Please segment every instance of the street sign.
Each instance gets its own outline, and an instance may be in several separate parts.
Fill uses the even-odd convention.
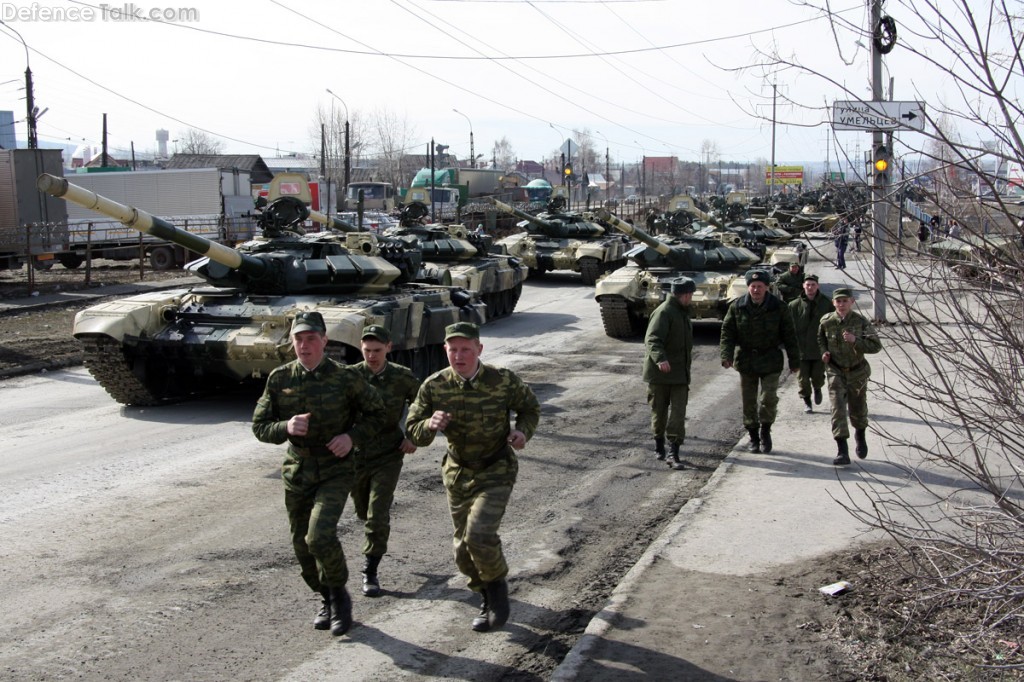
[[[918,102],[877,101],[873,102],[835,101],[833,105],[833,130],[887,131],[898,130],[910,130],[923,131],[925,123],[925,103]]]

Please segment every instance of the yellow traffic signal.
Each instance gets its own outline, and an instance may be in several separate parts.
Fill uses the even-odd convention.
[[[874,167],[876,172],[883,173],[887,171],[889,167],[889,163],[888,159],[884,158],[880,158],[875,161]]]
[[[566,163],[563,170],[564,175],[568,178],[572,176],[574,171],[573,172],[573,167],[571,163]]]
[[[877,187],[884,187],[888,185],[889,181],[889,174],[891,163],[891,153],[885,145],[879,145],[874,151],[873,165],[874,171],[874,185]]]

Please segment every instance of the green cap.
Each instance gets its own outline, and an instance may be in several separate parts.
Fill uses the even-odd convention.
[[[306,331],[313,331],[321,333],[326,333],[326,325],[321,313],[314,311],[303,311],[296,314],[292,324],[291,333],[294,334]]]
[[[854,298],[851,288],[838,288],[833,291],[832,296],[832,301],[840,298]]]
[[[751,270],[746,273],[745,278],[746,284],[749,285],[754,282],[761,282],[767,285],[770,283],[770,276],[765,270]]]
[[[672,295],[679,295],[689,293],[694,293],[696,290],[696,285],[694,281],[687,277],[680,277],[673,281],[671,288]]]
[[[478,340],[480,338],[478,325],[468,322],[460,322],[450,325],[445,328],[445,340],[455,337],[460,337]]]
[[[368,338],[374,338],[381,342],[386,344],[391,342],[391,335],[388,329],[380,325],[371,325],[364,327],[361,336],[361,340],[364,340]]]
[[[809,273],[804,275],[803,280],[803,281],[807,281],[811,280],[817,282],[819,281],[819,276],[815,274],[811,274]]]

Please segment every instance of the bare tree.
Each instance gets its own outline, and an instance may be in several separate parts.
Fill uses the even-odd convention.
[[[403,167],[403,161],[412,147],[416,133],[404,113],[400,114],[385,107],[375,109],[373,116],[373,143],[369,146],[376,159],[377,172],[383,181],[389,182],[397,187],[408,183],[416,169]]]
[[[177,151],[183,154],[220,154],[224,147],[224,143],[211,135],[203,131],[191,127],[179,135],[176,141],[176,147]]]
[[[344,177],[346,109],[319,104],[315,113],[313,122],[309,129],[310,145],[314,155],[319,157],[321,150],[321,136],[323,133],[326,149],[326,176],[333,179],[341,186]],[[348,152],[351,169],[359,166],[365,161],[367,145],[365,141],[366,129],[362,115],[358,110],[351,113],[351,117],[348,121],[349,133]]]
[[[492,151],[492,162],[497,169],[508,169],[515,167],[516,155],[512,144],[507,137],[503,137],[495,142]]]

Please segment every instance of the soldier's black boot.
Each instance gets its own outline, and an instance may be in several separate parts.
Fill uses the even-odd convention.
[[[771,437],[771,424],[761,423],[760,428],[761,452],[766,453],[766,454],[771,452],[773,445]]]
[[[330,587],[331,610],[330,627],[332,635],[336,636],[340,636],[346,633],[350,628],[352,624],[352,604],[351,599],[345,587]]]
[[[822,402],[822,394],[821,387],[814,387],[813,391],[814,395],[814,401],[816,405],[820,405]]]
[[[750,438],[750,442],[747,447],[748,451],[753,453],[757,453],[761,452],[761,440],[757,427],[751,427],[747,429]]]
[[[679,457],[680,444],[671,441],[670,445],[669,460],[668,464],[671,469],[680,470],[686,469],[684,464]]]
[[[313,622],[314,628],[318,630],[326,630],[330,628],[331,613],[330,598],[330,593],[328,589],[323,588],[319,591],[323,600],[321,608]]]
[[[811,399],[808,397],[804,398],[805,407],[804,412],[808,414],[813,413],[813,408],[811,403]]]
[[[507,621],[510,614],[510,607],[508,595],[508,584],[504,577],[487,583],[485,587],[485,592],[489,609],[488,618],[488,624],[491,629],[498,628],[504,625]]]
[[[838,451],[837,455],[833,461],[833,465],[837,466],[850,464],[851,462],[849,455],[847,438],[835,438],[838,447]]]
[[[657,459],[660,461],[664,460],[666,456],[665,446],[665,442],[663,437],[655,437],[655,451],[657,455]]]
[[[377,597],[381,595],[381,590],[377,574],[378,566],[382,557],[376,556],[366,555],[364,566],[362,572],[363,577],[362,592],[364,596],[371,597]]]
[[[481,593],[482,600],[479,614],[473,619],[471,628],[477,632],[485,632],[489,630],[490,626],[488,618],[489,610],[488,600],[486,591]]]
[[[866,429],[855,429],[854,439],[855,437],[855,452],[858,458],[865,459],[868,453],[868,447],[866,441]]]

